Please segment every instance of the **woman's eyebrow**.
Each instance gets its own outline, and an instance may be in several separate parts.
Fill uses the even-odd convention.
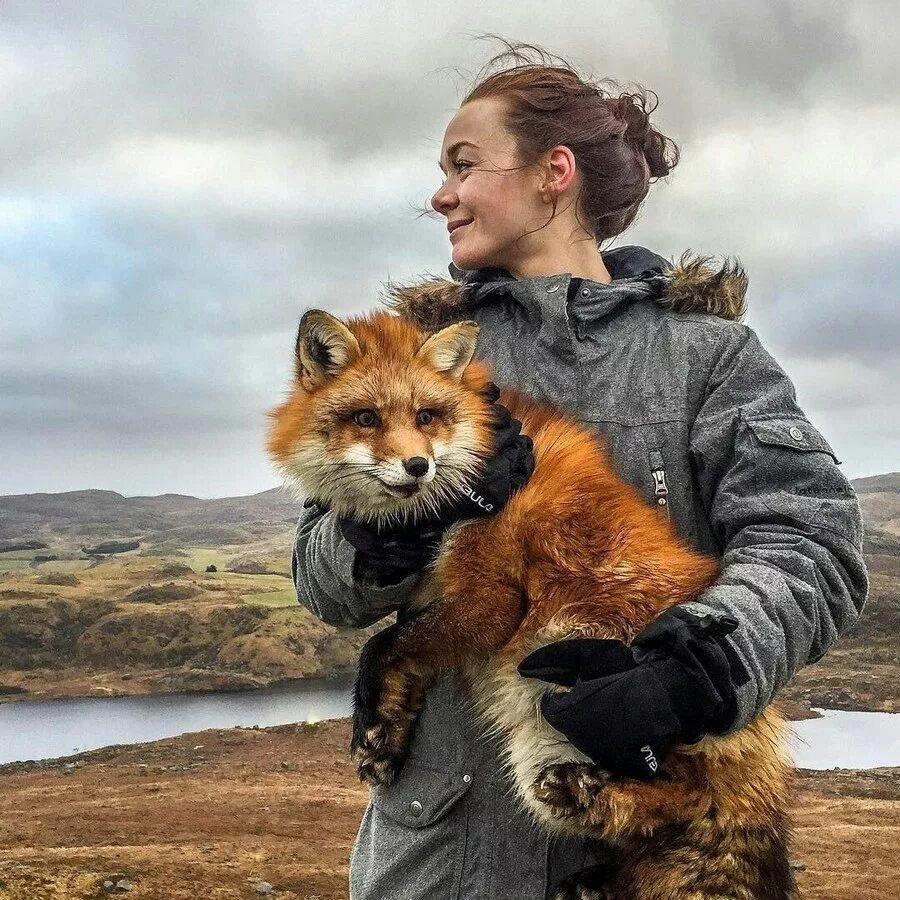
[[[450,158],[461,146],[470,146],[476,149],[478,146],[468,141],[459,141],[450,146],[447,151],[447,157]],[[439,158],[438,165],[442,172],[445,170],[441,160]]]

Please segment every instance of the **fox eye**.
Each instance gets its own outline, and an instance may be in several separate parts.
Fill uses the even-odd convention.
[[[417,412],[416,420],[418,425],[427,425],[431,423],[436,415],[434,410],[424,409]]]
[[[355,423],[361,427],[366,428],[370,428],[375,426],[380,422],[378,415],[374,410],[368,409],[363,409],[353,413],[352,418]]]

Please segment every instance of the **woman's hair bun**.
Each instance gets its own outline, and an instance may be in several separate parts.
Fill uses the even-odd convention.
[[[625,123],[624,140],[642,151],[646,159],[651,177],[665,177],[678,161],[678,152],[673,143],[650,125],[650,115],[658,104],[658,97],[652,91],[631,93],[622,93],[618,97],[609,99],[610,107],[614,115]]]

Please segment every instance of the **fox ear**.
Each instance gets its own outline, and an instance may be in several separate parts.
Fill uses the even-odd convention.
[[[356,337],[343,323],[325,311],[315,309],[305,312],[301,319],[296,340],[295,353],[296,374],[304,389],[309,391],[336,375],[361,352]]]
[[[417,358],[425,361],[439,372],[443,372],[458,380],[471,360],[476,348],[479,326],[474,321],[464,321],[449,326],[429,337],[416,354]]]

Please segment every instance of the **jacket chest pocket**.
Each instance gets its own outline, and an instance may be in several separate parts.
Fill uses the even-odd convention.
[[[458,900],[468,832],[468,806],[464,799],[471,786],[471,774],[435,769],[407,759],[394,785],[373,788],[350,859],[350,900],[400,900],[427,897],[437,900]]]

